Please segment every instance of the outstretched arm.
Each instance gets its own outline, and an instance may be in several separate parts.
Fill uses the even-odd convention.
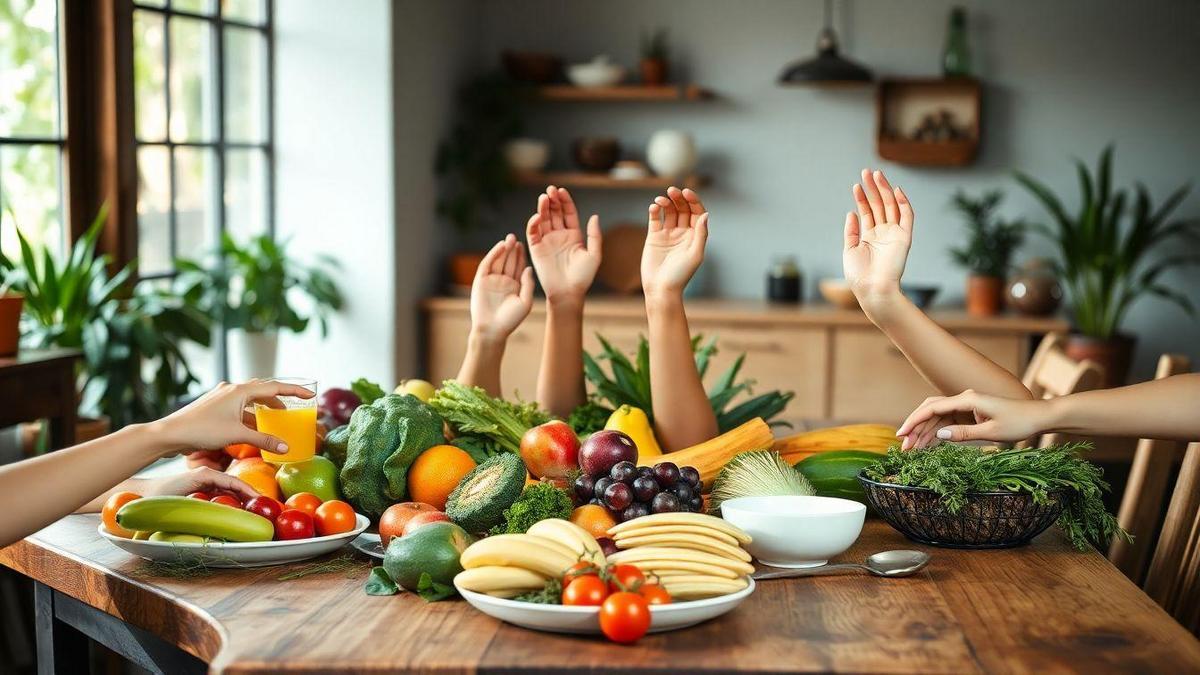
[[[593,214],[587,223],[586,240],[580,226],[578,212],[571,196],[566,189],[549,186],[544,194],[539,196],[536,213],[528,220],[527,239],[532,262],[547,299],[547,315],[544,344],[537,385],[537,401],[542,408],[564,419],[585,400],[582,354],[582,327],[584,299],[601,261],[601,236],[598,216]]]
[[[466,385],[479,386],[492,396],[501,397],[500,368],[507,339],[526,317],[531,309],[534,283],[532,269],[526,266],[524,249],[514,236],[510,234],[492,248],[480,264],[472,286],[470,299],[471,327],[468,337],[467,350],[457,380]]]
[[[246,408],[254,401],[269,402],[279,395],[311,397],[313,392],[302,387],[269,381],[256,381],[240,385],[223,384],[172,415],[152,423],[128,426],[108,436],[34,458],[0,467],[0,512],[7,514],[0,522],[0,546],[7,545],[77,510],[84,509],[97,510],[110,489],[157,459],[191,449],[215,449],[234,443],[249,443],[270,452],[285,453],[288,447],[279,439],[253,429],[253,416]],[[132,490],[142,489],[146,493],[163,494],[173,484],[175,490],[193,491],[206,484],[251,496],[256,493],[241,481],[208,469],[189,471],[189,480],[136,481],[125,484]]]
[[[650,381],[657,438],[668,452],[688,447],[715,437],[718,432],[717,422],[695,365],[688,322],[684,311],[683,290],[703,260],[708,231],[708,214],[695,191],[670,187],[666,196],[658,196],[649,207],[647,236],[641,263],[641,272],[649,330]]]
[[[1016,441],[1040,433],[1053,431],[1083,435],[1136,437],[1183,441],[1200,441],[1200,421],[1195,402],[1200,399],[1200,374],[1184,374],[1114,389],[1089,391],[1047,400],[1012,400],[967,391],[952,397],[930,399],[915,410],[898,430],[897,435],[905,438],[904,447],[922,447],[938,439],[957,441],[977,440]],[[969,421],[964,424],[943,424],[942,419],[965,416]]]
[[[997,396],[1029,399],[1031,395],[1018,378],[962,342],[929,318],[900,292],[900,281],[911,244],[915,215],[906,194],[899,188],[893,189],[881,171],[862,170],[862,184],[855,184],[852,189],[857,211],[846,214],[843,258],[845,275],[868,318],[885,333],[926,381],[944,394],[953,394],[969,389]]]

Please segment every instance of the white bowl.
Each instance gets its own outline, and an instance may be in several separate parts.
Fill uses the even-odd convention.
[[[516,171],[539,171],[547,165],[549,159],[550,149],[549,143],[543,140],[528,138],[516,138],[507,142],[504,147],[505,158],[510,168]]]
[[[476,609],[494,618],[529,629],[560,633],[581,634],[601,634],[598,618],[599,607],[585,607],[538,604],[499,598],[459,588],[459,593]],[[755,590],[754,579],[748,579],[749,585],[740,591],[707,599],[651,606],[651,633],[682,629],[730,612]]]
[[[127,539],[113,535],[107,531],[102,523],[97,527],[101,536],[118,547],[130,553],[153,561],[170,562],[203,562],[207,567],[223,568],[261,567],[300,561],[335,551],[357,537],[370,525],[369,519],[361,514],[356,514],[356,525],[353,530],[340,534],[296,540],[257,542],[231,542],[185,543]]]
[[[566,74],[569,81],[579,87],[602,87],[616,85],[624,78],[625,68],[618,64],[613,63],[605,56],[597,56],[591,62],[574,64],[567,67]]]
[[[866,512],[866,506],[856,501],[829,497],[805,496],[764,496],[736,498],[722,503],[721,510],[723,518],[746,532],[754,539],[746,548],[761,563],[775,567],[794,568],[813,567],[826,564],[829,559],[847,550],[857,539],[861,532]]]

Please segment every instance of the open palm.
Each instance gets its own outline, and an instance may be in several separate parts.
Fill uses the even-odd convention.
[[[643,289],[648,294],[664,291],[682,291],[703,260],[705,243],[708,235],[708,213],[695,192],[689,189],[681,191],[671,186],[666,195],[657,197],[649,207],[648,230],[641,263],[641,274]]]
[[[844,274],[857,296],[900,283],[912,239],[914,214],[907,196],[898,188],[893,189],[880,171],[862,170],[862,184],[855,184],[852,189],[857,211],[848,213],[845,221]]]
[[[532,269],[525,266],[525,253],[521,244],[511,234],[491,249],[479,266],[472,286],[470,306],[473,325],[490,337],[508,337],[528,314],[532,306],[533,286]]]
[[[527,238],[531,258],[541,284],[549,300],[564,298],[579,299],[586,293],[596,275],[601,259],[601,237],[598,216],[592,215],[587,224],[586,247],[584,233],[580,228],[578,213],[572,198],[567,190],[549,186],[544,194],[538,197],[538,210],[527,222]]]

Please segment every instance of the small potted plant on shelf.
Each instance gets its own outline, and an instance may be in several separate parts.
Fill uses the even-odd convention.
[[[641,59],[639,64],[642,83],[649,86],[658,86],[666,83],[669,67],[669,56],[668,31],[664,28],[658,28],[642,34],[640,47]]]
[[[976,199],[958,191],[952,201],[953,208],[964,216],[967,222],[969,237],[965,245],[950,248],[951,258],[969,272],[966,294],[966,307],[969,314],[977,316],[995,315],[1001,310],[1005,285],[1005,279],[1013,252],[1023,243],[1025,225],[1021,221],[1007,222],[995,218],[994,211],[1003,197],[1001,191],[991,191]]]
[[[321,255],[315,265],[305,265],[289,257],[284,242],[277,242],[268,234],[253,237],[243,247],[227,233],[222,236],[215,259],[208,267],[195,260],[177,260],[177,290],[190,305],[198,307],[217,319],[227,331],[227,354],[230,379],[236,381],[275,375],[278,332],[284,330],[300,333],[307,328],[310,318],[301,314],[292,304],[297,295],[308,298],[312,314],[317,318],[323,336],[327,334],[329,312],[342,308],[343,298],[329,271],[338,265],[331,257]]]
[[[1065,350],[1074,359],[1092,359],[1105,367],[1105,386],[1118,386],[1125,382],[1137,337],[1121,331],[1123,320],[1134,301],[1151,294],[1175,303],[1190,315],[1194,313],[1193,305],[1185,294],[1160,282],[1162,274],[1171,269],[1200,263],[1200,218],[1169,219],[1191,188],[1185,185],[1172,192],[1160,206],[1154,207],[1147,189],[1138,183],[1132,199],[1126,189],[1114,190],[1111,183],[1113,147],[1103,149],[1094,174],[1080,160],[1075,160],[1081,193],[1079,208],[1072,214],[1046,185],[1018,171],[1016,180],[1029,190],[1051,216],[1050,224],[1033,224],[1032,230],[1050,239],[1057,247],[1054,269],[1066,290],[1076,330],[1068,338]],[[1163,250],[1166,255],[1152,255]]]

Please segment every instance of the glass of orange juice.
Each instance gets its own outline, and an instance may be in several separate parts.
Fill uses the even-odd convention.
[[[263,452],[263,459],[272,463],[282,463],[306,461],[314,457],[316,446],[317,399],[317,380],[301,378],[272,378],[278,382],[296,385],[313,391],[313,396],[307,399],[291,396],[278,396],[279,401],[284,405],[281,409],[258,403],[254,407],[257,429],[262,432],[279,438],[287,444],[289,450],[283,454]]]

